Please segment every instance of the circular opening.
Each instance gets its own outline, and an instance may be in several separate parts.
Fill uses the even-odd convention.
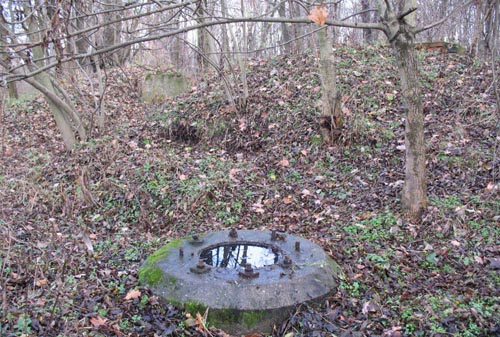
[[[278,264],[282,257],[281,251],[276,247],[253,243],[227,243],[206,248],[201,252],[200,257],[205,263],[214,267],[219,267],[231,269],[235,269],[244,268],[248,262],[251,264],[253,268],[259,268],[275,264]]]

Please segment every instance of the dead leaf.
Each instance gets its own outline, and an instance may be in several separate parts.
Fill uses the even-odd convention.
[[[237,174],[242,171],[241,169],[233,168],[232,168],[229,173],[229,178],[237,183],[241,182],[236,178],[236,176]]]
[[[288,167],[290,166],[289,161],[285,158],[284,158],[278,162],[278,165],[284,167]]]
[[[47,279],[38,279],[35,283],[37,287],[40,287],[47,284],[48,283]]]
[[[239,120],[239,130],[243,132],[244,131],[247,129],[247,124],[245,120],[244,119],[240,119],[242,120]]]
[[[311,11],[310,15],[308,15],[308,18],[312,20],[314,22],[320,25],[324,25],[326,22],[328,14],[328,10],[324,7],[322,6],[318,6],[320,7],[314,7]]]
[[[362,312],[365,316],[366,315],[369,313],[377,312],[378,308],[378,306],[377,305],[372,303],[369,301],[368,301],[363,304]]]
[[[284,197],[282,200],[284,204],[288,205],[288,204],[292,203],[292,199],[291,196],[287,196],[289,197]]]
[[[261,214],[265,212],[264,208],[263,210],[263,205],[260,203],[256,203],[252,205],[252,210],[257,213],[260,213]]]
[[[311,191],[310,191],[307,189],[303,189],[301,192],[302,195],[304,196],[308,196],[312,195]]]
[[[97,316],[90,318],[90,322],[93,326],[98,327],[106,325],[108,319],[102,317],[98,315],[99,316]]]
[[[191,318],[187,318],[184,322],[184,325],[189,328],[192,327],[196,326],[196,320],[194,318],[190,317]]]
[[[94,254],[93,244],[92,243],[87,233],[83,232],[81,233],[82,237],[82,240],[84,243],[90,254]]]
[[[127,300],[131,300],[136,299],[140,297],[141,293],[139,290],[131,289],[127,294],[124,299]]]

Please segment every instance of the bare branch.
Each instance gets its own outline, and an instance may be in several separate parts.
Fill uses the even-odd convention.
[[[420,28],[415,31],[415,35],[422,32],[433,28],[442,24],[457,13],[461,9],[466,7],[473,3],[474,0],[470,0],[468,1],[462,5],[457,7],[451,11],[448,15],[439,20],[424,27]]]
[[[263,17],[237,17],[235,18],[220,18],[213,21],[193,25],[159,34],[142,37],[105,47],[96,50],[85,54],[78,54],[65,57],[50,63],[33,71],[23,74],[10,74],[6,75],[7,82],[19,80],[34,76],[50,69],[60,64],[75,60],[83,59],[91,56],[105,54],[117,49],[127,47],[131,45],[157,40],[188,32],[194,30],[218,25],[245,22],[289,23],[294,23],[315,24],[308,18],[285,18]],[[372,29],[383,30],[383,26],[377,23],[345,22],[334,20],[329,20],[324,24],[331,26],[354,28]]]
[[[414,12],[419,8],[415,7],[414,8],[410,8],[403,13],[398,16],[398,21],[402,21],[404,18],[405,17],[410,14]]]

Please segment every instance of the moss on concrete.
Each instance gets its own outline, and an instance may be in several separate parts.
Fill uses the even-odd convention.
[[[165,258],[168,257],[172,250],[172,248],[176,248],[180,246],[186,239],[186,238],[179,239],[173,240],[159,249],[147,258],[145,262],[138,271],[139,282],[142,284],[146,284],[152,286],[154,286],[158,284],[162,278],[163,274],[162,270],[156,265],[156,262]],[[175,283],[177,279],[173,279],[168,281]]]
[[[251,329],[268,318],[270,312],[259,310],[247,311],[243,311],[231,308],[225,309],[213,309],[209,308],[208,313],[207,322],[209,325],[221,328],[231,326],[242,326],[246,329]],[[175,305],[183,308],[194,317],[199,313],[203,316],[208,307],[199,302],[193,301],[188,301],[183,304],[177,303],[172,303]]]

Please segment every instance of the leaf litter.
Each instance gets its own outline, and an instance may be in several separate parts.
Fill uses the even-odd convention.
[[[1,335],[80,336],[228,336],[224,332],[207,324],[204,312],[187,314],[180,308],[164,302],[137,283],[137,270],[148,255],[170,240],[192,233],[231,228],[286,230],[319,243],[344,269],[337,291],[318,307],[301,305],[282,326],[275,327],[274,336],[492,336],[500,334],[499,309],[500,199],[498,193],[498,153],[494,153],[498,134],[491,74],[487,65],[481,65],[465,55],[422,54],[420,60],[426,119],[429,207],[421,224],[409,223],[401,215],[399,196],[403,177],[404,112],[396,73],[388,51],[371,47],[362,50],[344,47],[336,49],[339,83],[343,90],[346,125],[341,145],[329,147],[321,143],[317,125],[319,95],[318,60],[310,54],[251,61],[248,76],[250,91],[246,112],[239,113],[225,102],[224,90],[215,79],[196,86],[192,92],[153,106],[142,103],[134,83],[144,75],[140,69],[110,70],[107,97],[110,112],[106,131],[67,154],[44,100],[38,98],[15,105],[5,111],[0,195],[1,251]]]

